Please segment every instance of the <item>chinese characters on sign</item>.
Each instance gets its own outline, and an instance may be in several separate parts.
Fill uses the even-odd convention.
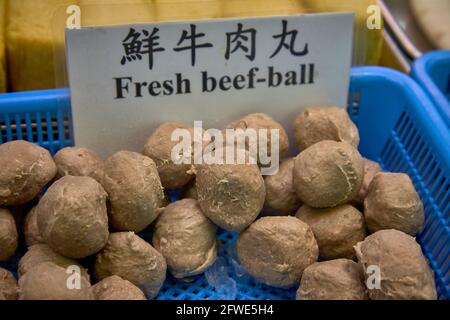
[[[197,44],[197,38],[200,38],[205,37],[205,33],[196,33],[196,25],[191,23],[190,28],[190,34],[187,30],[183,30],[181,37],[178,43],[177,42],[177,47],[173,49],[174,51],[179,52],[185,50],[190,50],[191,56],[191,65],[195,67],[196,57],[196,50],[202,48],[209,48],[214,46],[210,43]],[[179,45],[185,41],[189,41],[191,43],[190,44],[183,47],[179,47]]]
[[[153,53],[158,52],[165,51],[165,49],[159,46],[159,36],[156,34],[159,32],[159,28],[153,28],[153,30],[150,34],[147,30],[142,30],[142,34],[138,32],[133,28],[130,28],[129,32],[123,42],[125,54],[122,58],[121,63],[123,66],[127,61],[129,62],[137,59],[141,60],[143,55],[148,55],[149,69],[151,70],[153,67]],[[140,39],[143,34],[144,38]]]
[[[239,59],[252,62],[257,62],[259,58],[267,59],[267,67],[264,71],[256,65],[251,67],[246,73],[239,73],[232,76],[226,75],[215,77],[207,70],[201,70],[201,93],[211,93],[217,90],[224,91],[234,90],[253,89],[258,85],[264,85],[269,88],[284,86],[309,85],[314,84],[315,64],[310,62],[300,61],[298,57],[308,56],[310,50],[308,42],[300,43],[298,30],[288,26],[288,19],[281,19],[273,24],[273,29],[270,33],[264,32],[256,26],[250,27],[251,22],[233,21],[217,35],[206,34],[204,26],[191,23],[187,26],[183,26],[168,39],[161,29],[165,26],[142,27],[138,32],[136,27],[130,27],[122,43],[124,53],[120,61],[122,66],[128,63],[139,61],[146,57],[148,61],[148,68],[156,75],[159,71],[153,68],[158,59],[163,65],[167,58],[167,54],[171,53],[173,59],[185,66],[195,67],[198,60],[200,50],[206,53],[212,48],[224,58],[225,64],[232,59],[235,54],[241,57],[234,57],[234,62]],[[115,99],[124,99],[129,97],[142,98],[146,91],[152,97],[186,94],[192,94],[192,81],[177,71],[171,79],[144,81],[135,81],[133,77],[127,76],[114,77],[116,92]],[[276,58],[284,60],[287,56],[277,57],[282,50],[294,61],[289,71],[282,72],[274,66]],[[265,48],[264,53],[256,48]],[[185,52],[179,59],[178,54]],[[214,61],[218,61],[217,55]]]
[[[151,32],[145,29],[140,32],[136,31],[134,28],[130,28],[129,32],[122,43],[124,50],[124,55],[121,60],[121,64],[124,65],[128,62],[142,60],[143,56],[147,56],[149,69],[152,70],[154,63],[154,57],[155,53],[164,51],[169,48],[161,47],[159,41],[159,28],[155,27]],[[244,28],[243,23],[237,23],[237,28],[233,31],[226,32],[226,48],[224,56],[226,60],[230,59],[232,55],[238,51],[242,51],[246,58],[251,61],[255,61],[256,53],[257,30],[254,28]],[[187,51],[190,53],[190,60],[191,66],[195,66],[197,57],[197,50],[211,48],[215,46],[211,43],[206,41],[206,34],[197,30],[197,24],[190,24],[189,30],[184,29],[177,44],[171,49],[176,52]],[[295,29],[288,30],[288,20],[282,20],[282,29],[280,33],[272,36],[275,50],[270,56],[271,60],[283,49],[287,50],[294,56],[304,56],[308,54],[308,43],[305,43],[301,50],[296,49],[296,42],[299,31]],[[262,39],[262,41],[267,41],[267,39]]]

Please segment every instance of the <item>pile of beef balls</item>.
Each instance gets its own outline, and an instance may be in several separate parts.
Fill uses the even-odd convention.
[[[0,299],[59,299],[138,300],[155,298],[164,282],[168,271],[176,278],[186,280],[207,270],[216,261],[218,246],[216,238],[217,227],[239,233],[236,245],[238,258],[247,273],[260,282],[278,288],[297,288],[297,300],[327,299],[436,299],[434,276],[414,236],[422,230],[424,222],[423,206],[411,180],[407,174],[384,172],[378,163],[362,157],[358,151],[359,136],[357,128],[343,109],[335,107],[305,108],[294,121],[295,142],[300,152],[296,157],[286,158],[289,148],[288,135],[281,125],[268,115],[259,113],[251,114],[229,124],[226,128],[279,129],[279,170],[275,175],[262,176],[259,161],[240,164],[175,164],[171,156],[172,148],[178,143],[171,140],[172,131],[179,128],[194,131],[188,124],[173,122],[162,123],[147,140],[142,152],[119,151],[105,160],[100,159],[94,151],[79,147],[63,148],[53,157],[43,148],[25,141],[13,141],[0,145],[0,261],[7,261],[15,255],[22,232],[29,250],[19,260],[17,281],[11,272],[0,268]],[[183,189],[179,201],[169,202],[166,190]],[[79,270],[79,278],[75,288],[68,285],[69,270]],[[136,234],[153,227],[151,244]],[[87,267],[85,261],[93,261]]]

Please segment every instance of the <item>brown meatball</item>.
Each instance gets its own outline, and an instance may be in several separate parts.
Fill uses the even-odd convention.
[[[262,113],[254,113],[246,115],[242,118],[231,123],[226,126],[227,129],[240,129],[244,130],[248,129],[252,129],[256,130],[258,142],[258,146],[260,143],[260,141],[265,137],[260,135],[258,130],[263,129],[267,129],[267,138],[265,141],[267,148],[267,153],[270,157],[271,153],[271,130],[279,130],[279,159],[282,159],[286,154],[289,148],[289,141],[288,136],[285,130],[280,123],[276,121],[270,116],[266,114]],[[261,160],[258,155],[258,162],[261,166]],[[249,146],[247,141],[246,146],[248,151]]]
[[[364,202],[364,212],[368,228],[372,233],[384,229],[397,229],[413,236],[417,234],[423,229],[424,219],[424,208],[411,180],[408,175],[401,173],[378,173],[374,177]]]
[[[203,214],[197,201],[193,199],[183,199],[173,203],[166,207],[158,219],[156,224],[152,242],[154,246],[165,258],[169,269],[175,278],[183,278],[193,276],[202,273],[214,263],[217,255],[216,232],[216,226]]]
[[[136,286],[130,282],[121,278],[118,276],[113,275],[104,279],[96,284],[92,287],[93,293],[96,300],[146,300],[144,293]]]
[[[43,262],[29,270],[26,274],[19,279],[20,300],[94,300],[90,284],[85,277],[81,276],[77,279],[74,274],[68,274],[66,268],[57,265],[51,262]],[[76,287],[79,283],[79,288]]]
[[[27,215],[23,226],[23,232],[25,237],[26,243],[28,247],[35,245],[35,244],[44,243],[44,241],[39,231],[37,220],[37,214],[36,207],[33,207]]]
[[[362,266],[352,260],[344,259],[337,259],[329,261],[315,263],[306,268],[303,273],[298,291],[296,296],[297,300],[368,300],[365,284]]]
[[[359,135],[358,130],[354,123],[351,120],[345,109],[332,106],[333,107],[316,107],[308,108],[299,114],[294,123],[294,132],[297,145],[300,150],[304,150],[317,143],[324,140],[330,140],[340,142],[346,142],[355,147],[357,147],[359,143]]]
[[[202,165],[198,169],[196,181],[198,200],[203,213],[217,225],[222,228],[229,231],[239,231],[244,229],[254,221],[263,208],[265,196],[265,192],[264,180],[256,164],[215,164],[213,165]]]
[[[0,208],[0,261],[4,261],[8,260],[15,254],[18,244],[18,235],[16,226],[14,218],[9,210],[5,208]]]
[[[86,148],[78,147],[67,147],[62,149],[55,154],[54,159],[57,169],[57,173],[56,178],[58,179],[66,175],[77,176],[88,176],[93,178],[100,183],[102,183],[103,171],[103,161],[95,152]]]
[[[12,273],[5,269],[1,268],[0,269],[0,299],[1,301],[3,296],[4,300],[17,300],[18,298],[18,285],[16,280]]]
[[[350,201],[357,196],[361,186],[363,175],[363,159],[357,150],[347,143],[343,142],[327,141],[322,141],[301,152],[295,159],[294,168],[294,182],[298,196],[307,205],[318,208],[331,207],[346,203]]]
[[[179,142],[170,140],[172,133],[177,129],[188,129],[193,139],[194,135],[194,129],[186,124],[175,122],[167,122],[161,124],[152,134],[148,139],[144,147],[143,154],[151,158],[155,161],[163,187],[167,189],[177,189],[183,187],[194,178],[194,174],[192,170],[192,164],[175,164],[171,156],[172,150]],[[194,142],[192,138],[191,148],[192,147],[191,154],[193,154]]]
[[[56,173],[56,167],[50,154],[47,150],[34,144],[21,140],[0,144],[0,206],[11,206],[23,204],[34,199],[47,183],[52,180]]]
[[[368,192],[369,186],[373,179],[376,174],[383,171],[381,167],[378,163],[368,159],[364,158],[363,157],[364,165],[364,170],[363,181],[360,189],[358,194],[354,200],[357,204],[363,204],[366,196]]]
[[[304,205],[297,212],[296,217],[308,224],[311,228],[318,243],[319,249],[319,255],[322,259],[327,260],[342,258],[355,259],[354,245],[364,240],[366,233],[366,229],[363,214],[353,207],[349,205],[342,205],[332,208],[318,209],[309,207]]]
[[[164,257],[148,243],[132,232],[117,232],[110,235],[108,242],[104,249],[97,255],[95,265],[95,275],[98,280],[102,280],[113,275],[117,275],[139,287],[146,295],[150,299],[154,298],[158,293],[165,280],[167,266]]]
[[[358,260],[363,265],[365,272],[366,280],[370,281],[369,277],[377,276],[366,270],[372,266],[379,268],[380,274],[380,289],[374,288],[367,291],[371,300],[385,300],[389,299],[398,300],[420,300],[424,299],[428,300],[437,298],[433,272],[430,268],[419,246],[414,238],[400,231],[391,229],[392,230],[381,230],[369,236],[362,242],[358,243],[355,248]]]
[[[238,257],[242,265],[248,273],[259,281],[271,286],[283,288],[288,288],[298,285],[303,272],[306,267],[317,261],[318,255],[318,247],[312,231],[308,225],[296,218],[287,216],[278,216],[274,217],[264,217],[251,224],[250,227],[241,233],[237,241],[237,251]]]
[[[121,151],[106,159],[104,170],[105,174],[103,184],[109,196],[110,208],[110,224],[115,228],[122,231],[130,231],[139,232],[143,230],[151,224],[156,219],[158,214],[157,209],[162,206],[164,197],[163,189],[161,183],[154,161],[150,158],[134,152],[126,151]]]
[[[301,201],[297,195],[293,180],[294,160],[293,158],[289,158],[281,163],[278,172],[273,175],[269,175],[265,177],[265,187],[266,191],[265,206],[265,210],[266,210],[276,215],[289,215],[294,213],[301,205]]]
[[[82,258],[94,254],[103,248],[107,241],[109,232],[106,202],[107,195],[102,186],[95,179],[88,177],[65,176],[53,184],[39,202],[36,208],[39,231],[45,241],[52,249],[65,256],[72,258]]]
[[[21,277],[27,273],[31,269],[43,262],[51,262],[55,264],[64,268],[71,266],[79,266],[82,273],[88,281],[90,278],[87,272],[76,260],[64,257],[53,250],[46,244],[36,244],[31,246],[21,259],[19,260],[18,273],[19,277]]]

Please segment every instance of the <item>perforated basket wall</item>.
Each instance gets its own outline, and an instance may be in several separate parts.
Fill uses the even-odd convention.
[[[361,138],[360,149],[361,153],[369,158],[376,160],[388,171],[407,173],[411,178],[423,202],[425,210],[425,226],[423,231],[417,238],[435,273],[439,299],[450,299],[450,231],[449,227],[450,217],[450,131],[430,101],[416,83],[404,75],[388,69],[374,68],[357,68],[353,70],[349,101],[349,113],[359,129]]]
[[[72,122],[70,103],[69,90],[65,89],[58,89],[56,90],[49,90],[0,94],[0,144],[12,140],[25,140],[37,143],[46,148],[53,154],[63,147],[73,145]]]

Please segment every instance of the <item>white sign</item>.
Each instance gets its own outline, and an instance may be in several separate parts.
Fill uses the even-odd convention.
[[[318,105],[346,106],[351,59],[353,22],[353,14],[342,13],[281,17],[230,19],[221,20],[97,27],[66,30],[66,47],[75,138],[76,145],[92,148],[104,157],[122,149],[141,151],[146,139],[162,121],[180,121],[193,124],[193,120],[202,120],[204,127],[220,129],[229,122],[249,113],[262,112],[269,114],[286,126],[290,133],[293,119],[304,107]]]

